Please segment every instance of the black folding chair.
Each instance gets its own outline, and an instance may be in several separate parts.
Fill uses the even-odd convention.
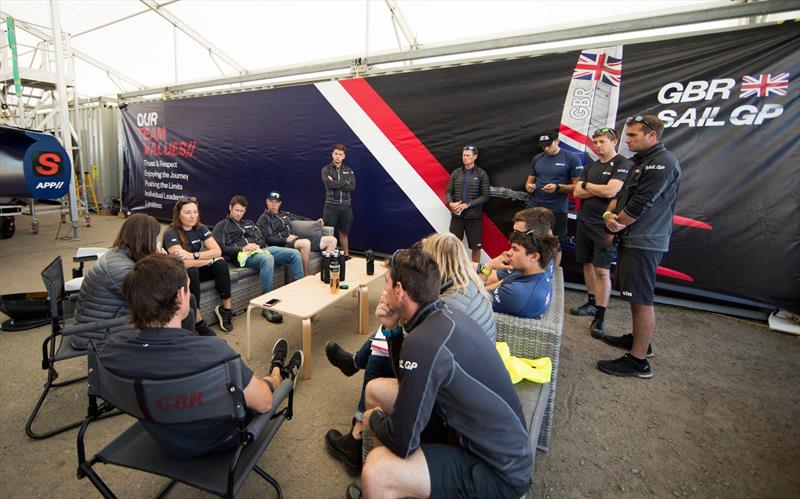
[[[280,384],[273,395],[273,406],[270,412],[257,415],[246,423],[247,412],[241,381],[241,363],[238,356],[203,372],[178,378],[164,379],[134,379],[117,375],[105,368],[99,360],[95,348],[89,348],[89,398],[90,412],[78,434],[78,478],[87,477],[105,498],[114,498],[114,494],[92,467],[97,463],[112,464],[170,478],[170,482],[164,487],[158,497],[164,497],[177,481],[222,497],[234,497],[253,470],[276,489],[279,498],[283,497],[282,490],[278,482],[257,465],[258,461],[284,421],[292,418],[293,396],[293,383],[287,379]],[[204,420],[211,418],[230,418],[238,427],[239,442],[237,447],[226,451],[210,453],[190,459],[177,458],[168,454],[146,429],[141,421],[178,425]],[[116,407],[139,420],[87,461],[84,446],[85,434],[91,422],[111,407]],[[180,410],[173,404],[164,404],[163,400],[175,401],[177,396],[183,396]],[[106,403],[98,405],[97,398],[102,398]],[[287,401],[283,409],[278,410],[283,401]]]
[[[74,349],[71,345],[69,336],[89,331],[109,333],[113,328],[126,324],[127,316],[113,319],[78,325],[65,326],[66,317],[70,316],[73,303],[66,295],[64,288],[63,266],[60,257],[56,257],[41,273],[48,296],[51,322],[51,332],[42,343],[42,369],[47,371],[47,378],[42,392],[27,421],[25,429],[27,435],[33,439],[44,439],[82,425],[83,419],[75,421],[42,433],[36,432],[33,428],[34,422],[51,388],[64,387],[87,379],[84,375],[57,382],[59,375],[55,368],[55,363],[84,356],[87,351]],[[118,411],[103,416],[118,415]]]

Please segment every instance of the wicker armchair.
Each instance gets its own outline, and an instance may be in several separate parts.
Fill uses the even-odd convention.
[[[546,356],[550,357],[552,361],[552,376],[547,404],[538,441],[538,449],[545,451],[549,451],[558,374],[561,338],[563,327],[564,305],[564,284],[563,271],[560,267],[555,270],[551,303],[544,315],[539,319],[526,319],[499,313],[495,313],[497,328],[497,341],[508,343],[512,355],[525,358],[538,358]]]

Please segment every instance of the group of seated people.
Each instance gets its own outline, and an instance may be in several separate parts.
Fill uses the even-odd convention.
[[[199,202],[194,198],[182,198],[174,205],[172,223],[165,229],[160,245],[158,239],[161,227],[156,219],[146,214],[135,214],[126,219],[109,251],[102,255],[89,271],[81,285],[75,319],[76,323],[85,323],[129,315],[122,294],[122,279],[142,257],[160,252],[165,252],[181,260],[189,276],[192,301],[189,314],[183,323],[183,328],[204,336],[216,335],[205,321],[199,308],[201,295],[200,282],[213,279],[222,303],[214,308],[220,328],[227,332],[233,330],[230,271],[226,261],[240,267],[248,267],[259,272],[261,291],[266,293],[272,290],[274,266],[287,265],[291,281],[309,274],[309,255],[311,251],[332,251],[338,243],[335,237],[321,235],[310,239],[299,237],[292,232],[292,221],[308,219],[280,209],[282,202],[281,193],[273,191],[268,194],[265,209],[256,223],[244,217],[248,204],[245,196],[235,195],[228,204],[229,215],[215,225],[213,232],[200,222]],[[71,340],[75,348],[85,349],[90,339],[101,340],[100,334],[82,333]],[[261,313],[269,322],[280,323],[283,319],[277,312],[265,310]],[[132,333],[131,327],[121,326],[114,333]],[[322,219],[308,222],[321,228]]]
[[[355,485],[348,488],[348,497],[519,497],[530,488],[533,452],[519,399],[495,347],[495,312],[534,318],[546,312],[552,293],[553,255],[558,243],[552,232],[552,213],[545,208],[528,208],[515,215],[509,250],[482,265],[472,263],[464,245],[453,234],[432,234],[410,248],[397,251],[387,260],[384,289],[375,312],[382,326],[354,355],[332,342],[325,346],[328,360],[348,376],[364,370],[359,403],[349,431],[328,430],[324,440],[329,451],[343,462],[348,473],[361,475],[363,490]],[[290,232],[291,215],[280,211],[280,193],[269,193],[266,210],[256,223],[244,218],[248,202],[242,195],[231,198],[228,216],[211,231],[199,221],[198,201],[187,197],[175,204],[173,220],[163,236],[163,251],[157,245],[160,224],[148,215],[137,214],[127,218],[113,246],[91,269],[82,285],[77,320],[87,321],[129,314],[137,332],[103,343],[98,352],[105,366],[120,375],[140,377],[189,374],[207,369],[235,354],[222,338],[202,338],[208,331],[198,308],[200,280],[214,279],[222,301],[216,309],[222,330],[231,330],[230,275],[223,256],[234,264],[259,270],[263,291],[272,289],[272,265],[288,265],[292,279],[303,277],[303,252],[336,247],[333,237],[304,242]],[[180,457],[193,457],[233,446],[233,422],[212,421],[180,429],[151,423],[146,427],[167,452]],[[259,378],[244,364],[242,384],[247,408],[254,412],[265,412],[280,401],[271,400],[275,387],[288,379],[293,384],[303,362],[302,352],[295,352],[287,363],[288,345],[283,337],[274,344],[268,377]],[[362,433],[368,431],[380,444],[362,464]],[[87,314],[87,300],[95,300],[103,294],[102,314]],[[189,365],[176,359],[188,351],[200,363]]]

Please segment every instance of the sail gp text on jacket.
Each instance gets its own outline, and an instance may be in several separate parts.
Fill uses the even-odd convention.
[[[698,103],[697,107],[691,107],[682,112],[672,109],[661,110],[658,115],[668,129],[682,126],[695,127],[703,127],[724,126],[729,123],[736,126],[760,125],[783,114],[783,105],[778,103],[767,103],[761,99],[754,101],[751,97],[785,96],[788,90],[789,80],[789,73],[767,74],[750,75],[743,76],[739,82],[732,78],[691,81],[687,83],[671,82],[663,86],[658,92],[658,100],[661,104]],[[735,107],[728,116],[719,114],[722,106],[701,105],[702,101],[709,104],[715,100],[728,100],[732,98],[747,99],[755,104],[745,104]],[[738,83],[739,89],[738,95],[733,96]]]

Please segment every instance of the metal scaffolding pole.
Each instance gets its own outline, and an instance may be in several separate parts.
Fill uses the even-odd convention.
[[[62,34],[57,0],[50,0],[50,9],[53,32],[53,38],[57,79],[57,89],[60,123],[59,128],[61,140],[71,164],[75,165],[73,160],[66,85],[65,72],[64,48],[62,44]],[[70,175],[69,192],[70,215],[73,240],[79,240],[77,225],[77,199],[75,181],[75,175]]]

